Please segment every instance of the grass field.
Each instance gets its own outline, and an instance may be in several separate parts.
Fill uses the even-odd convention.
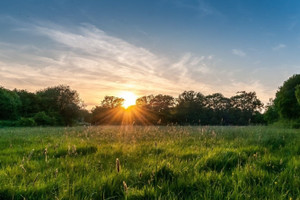
[[[290,199],[300,199],[300,130],[282,129],[267,127],[174,127],[105,126],[101,127],[53,128],[0,128],[0,199]]]

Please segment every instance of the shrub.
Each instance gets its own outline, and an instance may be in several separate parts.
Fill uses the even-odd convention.
[[[34,118],[34,119],[38,126],[39,125],[54,125],[55,123],[55,118],[49,116],[43,111],[44,112],[39,112],[35,114],[33,118]]]
[[[32,118],[27,118],[21,117],[17,122],[17,126],[36,126],[36,123],[34,119]]]
[[[9,127],[16,126],[16,121],[6,120],[0,120],[0,127]]]

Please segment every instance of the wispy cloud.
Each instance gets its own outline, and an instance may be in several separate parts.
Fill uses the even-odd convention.
[[[88,24],[68,28],[49,23],[43,22],[28,26],[21,30],[31,34],[36,34],[45,40],[49,40],[49,46],[35,44],[25,45],[5,43],[0,43],[0,80],[4,87],[27,89],[31,91],[59,84],[66,84],[79,91],[82,98],[89,107],[99,104],[104,95],[115,95],[124,90],[132,90],[139,95],[163,93],[175,96],[185,90],[194,90],[208,94],[221,91],[224,95],[229,96],[240,90],[256,91],[261,99],[267,100],[273,91],[268,89],[256,79],[247,81],[240,77],[234,69],[228,70],[217,64],[220,60],[215,55],[198,55],[188,52],[184,53],[176,59],[172,59],[154,53],[142,47],[136,46],[121,39],[108,34],[96,27]],[[240,56],[246,55],[243,51],[235,49],[234,53]]]
[[[91,25],[85,24],[70,30],[51,24],[42,23],[45,25],[35,25],[23,30],[51,39],[53,47],[38,47],[30,45],[20,45],[0,43],[1,60],[0,65],[0,74],[1,82],[15,87],[35,89],[61,83],[73,86],[79,90],[86,90],[82,93],[88,105],[94,105],[98,103],[105,93],[115,95],[118,91],[125,90],[135,90],[138,94],[157,93],[165,93],[177,95],[179,90],[187,89],[194,80],[192,78],[193,73],[202,74],[210,73],[206,62],[212,60],[212,56],[196,56],[189,53],[185,54],[177,60],[171,60],[167,58],[156,55],[144,48],[136,46],[116,37],[110,36],[103,31]],[[178,89],[179,82],[181,89]]]
[[[279,44],[271,49],[273,49],[273,51],[277,51],[281,49],[286,48],[286,45],[284,44]]]
[[[232,53],[235,55],[242,57],[246,56],[246,53],[243,51],[239,49],[232,49]]]

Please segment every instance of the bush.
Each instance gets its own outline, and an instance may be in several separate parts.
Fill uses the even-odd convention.
[[[278,127],[291,128],[296,129],[300,129],[300,119],[290,120],[285,119],[281,119],[275,123],[273,124]]]
[[[55,118],[49,116],[43,111],[44,112],[39,112],[35,114],[33,118],[34,118],[34,119],[38,126],[39,125],[55,125],[55,120],[56,122]]]
[[[27,118],[21,117],[17,122],[17,126],[36,126],[36,123],[34,119],[32,118]]]
[[[300,129],[300,119],[296,120],[293,120],[291,123],[291,128]]]
[[[16,121],[6,120],[0,120],[0,127],[9,127],[16,126]]]

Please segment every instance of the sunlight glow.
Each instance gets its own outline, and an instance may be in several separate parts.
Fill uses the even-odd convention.
[[[136,103],[137,96],[133,93],[132,92],[124,91],[125,92],[121,92],[120,97],[124,99],[124,102],[122,106],[126,109],[130,106],[135,105]]]

